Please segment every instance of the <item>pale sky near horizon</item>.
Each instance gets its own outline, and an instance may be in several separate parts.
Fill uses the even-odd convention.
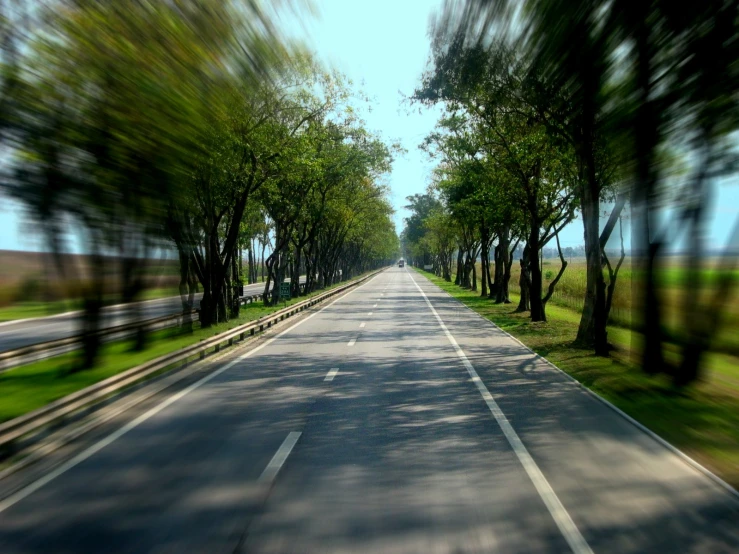
[[[408,214],[403,208],[406,196],[425,191],[433,164],[418,148],[419,143],[434,127],[439,111],[419,110],[418,106],[408,106],[401,100],[413,92],[427,63],[429,52],[428,26],[430,16],[442,4],[441,0],[375,0],[371,2],[352,0],[315,0],[316,17],[293,17],[281,22],[287,34],[302,38],[310,49],[325,63],[343,72],[373,99],[371,112],[364,114],[368,129],[378,132],[387,141],[398,140],[408,153],[398,157],[387,180],[391,190],[391,200],[396,209],[395,221],[398,234],[403,229],[403,220]],[[44,248],[41,239],[32,228],[22,223],[21,207],[0,197],[0,249],[37,250]],[[712,245],[723,246],[739,210],[739,185],[719,187],[711,220],[709,241]],[[561,233],[562,246],[582,245],[582,224],[578,218]]]

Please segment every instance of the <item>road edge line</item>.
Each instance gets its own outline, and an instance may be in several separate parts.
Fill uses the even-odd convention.
[[[574,553],[592,553],[592,551],[554,490],[491,394],[462,349],[447,327],[423,290],[409,272],[409,276],[436,319],[490,410],[512,449],[528,476],[564,538]]]
[[[681,450],[597,393],[573,377],[549,360],[534,351],[520,340],[498,326],[492,321],[486,318],[453,296],[436,285],[423,275],[418,274],[476,316],[491,325],[497,330],[508,336],[526,349],[538,360],[542,361],[560,373],[569,380],[592,397],[619,415],[674,454],[689,466],[703,474],[731,496],[732,500],[739,504],[739,491],[723,479]]]

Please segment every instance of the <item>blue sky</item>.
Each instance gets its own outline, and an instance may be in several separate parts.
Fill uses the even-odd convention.
[[[388,178],[392,201],[396,209],[395,221],[398,232],[402,231],[405,197],[425,190],[433,163],[417,147],[425,135],[433,129],[439,113],[403,104],[403,95],[411,95],[428,61],[429,49],[428,27],[430,15],[441,5],[441,0],[375,0],[371,2],[354,0],[315,0],[316,17],[307,17],[305,13],[282,22],[287,34],[303,39],[321,60],[344,73],[373,98],[372,110],[364,115],[370,129],[378,132],[386,139],[399,141],[409,152],[396,160],[392,173]],[[0,249],[36,250],[42,247],[42,241],[30,226],[23,226],[20,207],[0,197]],[[718,187],[709,236],[710,243],[719,246],[725,245],[730,228],[739,211],[739,185]],[[578,219],[561,233],[562,246],[582,245],[582,225]]]
[[[409,214],[402,209],[406,196],[425,191],[432,164],[417,147],[425,135],[433,129],[439,113],[425,110],[419,115],[417,107],[411,111],[401,103],[403,94],[410,95],[418,83],[429,57],[428,19],[441,4],[441,0],[376,0],[372,2],[349,0],[316,0],[317,18],[305,25],[304,35],[309,45],[322,60],[340,70],[357,83],[362,83],[365,91],[375,99],[374,109],[365,116],[369,128],[380,132],[385,138],[396,139],[408,150],[408,154],[396,161],[389,182],[396,211],[396,225],[399,233],[403,226],[402,219]],[[739,182],[735,179],[732,184],[717,186],[708,239],[712,246],[724,247],[733,223],[739,213]],[[583,243],[582,223],[578,218],[559,235],[563,246],[575,246]],[[628,221],[624,223],[625,240],[629,246]],[[618,237],[614,235],[611,246],[616,248]]]

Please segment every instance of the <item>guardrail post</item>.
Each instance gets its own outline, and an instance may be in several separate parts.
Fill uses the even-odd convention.
[[[214,350],[215,353],[218,353],[220,350],[220,344],[216,344]]]
[[[245,337],[245,333],[243,332],[240,333],[240,338],[239,340],[243,341]]]

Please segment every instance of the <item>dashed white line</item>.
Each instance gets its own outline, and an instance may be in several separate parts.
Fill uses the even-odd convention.
[[[352,345],[353,347],[356,342],[356,338],[355,338],[351,340],[347,343],[347,346],[351,347]]]
[[[565,539],[573,552],[577,554],[593,554],[591,549],[547,480],[489,391],[479,376],[471,363],[433,306],[424,292],[413,277],[409,275],[439,324],[457,354],[500,427],[513,450],[532,482]]]
[[[228,363],[165,400],[81,452],[69,460],[13,494],[0,502],[0,513],[1,513],[35,492],[125,435],[175,402],[202,386],[243,360],[255,354],[295,328],[311,319],[345,297],[368,285],[379,276],[379,274],[363,284],[340,296],[319,310],[313,313],[251,350],[239,356]]]
[[[264,470],[258,480],[259,483],[271,483],[275,478],[292,450],[297,442],[301,435],[301,432],[290,432]]]
[[[368,315],[368,316],[372,316],[373,314],[373,312],[369,312]]]
[[[323,381],[328,382],[332,381],[339,371],[339,368],[331,368]]]
[[[376,302],[373,306],[373,308],[376,308],[378,304]]]
[[[366,324],[365,322],[361,322],[359,326],[360,328],[364,328]]]

